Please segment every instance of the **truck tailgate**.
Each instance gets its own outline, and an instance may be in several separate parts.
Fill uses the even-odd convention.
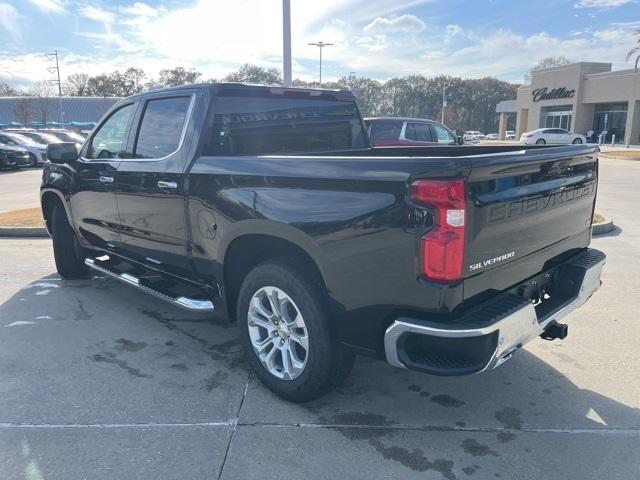
[[[596,195],[597,179],[597,146],[550,147],[478,157],[468,157],[471,163],[471,172],[469,176],[465,240],[464,297],[468,299],[488,290],[501,290],[532,276],[587,247],[590,240],[590,227]]]

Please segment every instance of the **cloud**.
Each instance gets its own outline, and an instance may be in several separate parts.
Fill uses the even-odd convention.
[[[155,17],[158,15],[158,11],[152,7],[145,3],[141,2],[136,2],[132,5],[119,8],[120,12],[126,15],[129,15],[141,17]]]
[[[114,22],[117,16],[112,12],[105,10],[101,8],[89,5],[85,5],[79,8],[78,12],[80,16],[88,18],[104,24],[110,24]]]
[[[54,13],[59,13],[66,12],[63,4],[61,0],[28,0],[29,2],[45,12]]]
[[[627,4],[631,3],[635,0],[581,0],[573,6],[576,8],[595,8],[604,9],[615,8]]]
[[[7,32],[8,36],[14,39],[20,39],[21,35],[21,30],[17,27],[19,26],[18,17],[19,16],[17,10],[12,5],[2,2],[0,5],[0,31],[4,30]]]
[[[389,18],[383,17],[378,17],[363,28],[363,31],[369,33],[418,33],[423,31],[426,27],[425,23],[420,19],[414,15],[410,14],[405,14],[401,16]]]

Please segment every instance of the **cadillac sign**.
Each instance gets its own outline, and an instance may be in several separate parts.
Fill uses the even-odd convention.
[[[543,100],[553,100],[558,99],[573,98],[575,94],[575,90],[569,90],[564,87],[556,88],[549,91],[547,87],[539,88],[532,91],[533,102],[537,102]]]

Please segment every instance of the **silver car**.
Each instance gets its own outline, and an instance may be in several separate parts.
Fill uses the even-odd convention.
[[[47,160],[46,154],[47,148],[46,144],[39,143],[28,137],[21,134],[12,132],[0,131],[0,144],[8,146],[19,147],[26,149],[29,155],[31,167],[36,167],[44,164]]]

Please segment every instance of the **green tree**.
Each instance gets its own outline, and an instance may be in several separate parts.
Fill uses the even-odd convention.
[[[151,84],[152,86],[165,87],[175,86],[187,84],[194,84],[199,80],[202,75],[199,71],[192,69],[188,70],[179,66],[172,69],[164,69],[159,72],[159,78],[157,82]]]
[[[280,72],[276,68],[267,69],[259,66],[248,64],[243,64],[238,70],[227,75],[224,80],[231,82],[236,82],[257,83],[271,85],[282,84],[283,82]]]

